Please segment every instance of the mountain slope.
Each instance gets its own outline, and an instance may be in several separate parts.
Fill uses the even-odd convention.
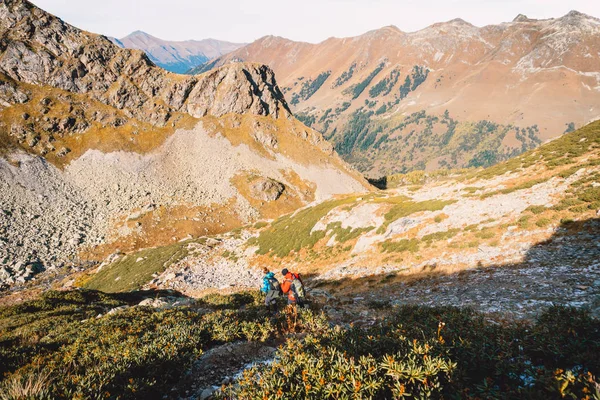
[[[599,241],[600,237],[600,122],[595,122],[511,160],[486,169],[472,169],[460,174],[427,174],[420,172],[388,177],[389,190],[366,194],[344,196],[311,205],[274,221],[216,237],[209,250],[203,243],[201,252],[187,255],[170,263],[166,270],[146,279],[146,288],[173,289],[194,296],[214,287],[225,287],[236,282],[239,271],[250,271],[258,282],[263,266],[277,272],[284,267],[311,277],[312,295],[328,302],[326,310],[332,318],[343,317],[347,311],[353,319],[367,304],[414,304],[470,306],[485,312],[510,314],[519,318],[530,318],[550,304],[588,307],[593,315],[600,316],[600,305],[597,300],[600,289]],[[132,273],[127,268],[139,254],[108,261],[101,271],[88,277],[87,287],[108,290],[115,278]],[[348,300],[341,311],[335,298]],[[133,271],[151,266],[150,262],[132,267]],[[199,243],[189,242],[189,249],[198,248]],[[123,286],[118,290],[132,290],[136,286]]]
[[[549,139],[600,118],[600,76],[597,67],[600,63],[600,20],[574,11],[558,19],[536,20],[521,17],[512,22],[478,28],[460,19],[436,24],[417,32],[407,34],[394,27],[387,27],[352,38],[331,38],[319,44],[295,42],[278,37],[268,36],[206,64],[204,70],[237,61],[256,61],[272,66],[296,116],[308,125],[324,133],[346,160],[373,177],[416,169],[457,168],[469,165],[489,165],[532,148]],[[430,116],[426,124],[413,121],[420,115]]]
[[[13,0],[0,3],[0,197],[2,208],[0,215],[0,281],[7,282],[24,281],[43,268],[80,265],[82,260],[100,259],[117,250],[124,251],[175,242],[187,237],[227,231],[262,218],[274,218],[306,204],[338,194],[370,190],[363,178],[340,160],[322,136],[293,118],[271,70],[264,65],[236,63],[195,77],[173,74],[155,66],[142,51],[121,49],[103,37],[79,30],[23,0]]]
[[[111,38],[109,39],[121,48],[136,49],[144,51],[155,64],[169,71],[177,73],[184,73],[193,68],[204,63],[209,60],[224,55],[245,45],[212,39],[180,41],[168,41],[160,39],[141,31],[136,31],[121,39]]]

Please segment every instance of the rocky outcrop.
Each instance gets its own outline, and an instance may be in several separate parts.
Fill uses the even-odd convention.
[[[285,186],[281,183],[269,178],[260,178],[251,184],[251,192],[253,197],[260,200],[267,201],[274,201],[278,199],[285,190]]]
[[[13,104],[18,104],[27,102],[29,100],[29,96],[18,87],[13,81],[5,80],[0,79],[0,108],[7,107]]]
[[[161,126],[166,124],[174,112],[185,112],[195,117],[210,115],[219,116],[229,113],[249,113],[277,117],[290,114],[282,94],[276,84],[273,72],[267,66],[248,64],[235,64],[201,76],[177,76],[155,66],[142,51],[119,48],[105,37],[82,31],[43,11],[25,0],[7,0],[0,3],[0,72],[17,81],[26,83],[51,86],[75,93],[84,93],[96,100],[119,109],[140,120]],[[14,96],[7,91],[2,97],[5,102]]]

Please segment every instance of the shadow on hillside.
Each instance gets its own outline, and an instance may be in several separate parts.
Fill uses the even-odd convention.
[[[511,312],[512,306],[526,314],[556,304],[591,308],[592,314],[600,318],[600,218],[592,218],[587,220],[561,223],[550,238],[529,248],[520,262],[503,264],[482,265],[457,272],[449,272],[434,264],[424,266],[421,270],[408,274],[393,272],[356,278],[344,278],[322,281],[314,277],[307,279],[309,287],[325,289],[337,296],[362,296],[366,299],[393,300],[395,304],[440,305],[470,306],[485,311]],[[518,245],[518,231],[513,241]]]
[[[148,290],[140,290],[128,292],[115,293],[110,294],[119,300],[129,303],[138,303],[143,300],[150,298],[172,297],[177,298],[190,298],[178,291],[170,289],[152,289]]]
[[[384,177],[376,178],[369,178],[367,179],[370,184],[377,188],[381,190],[385,190],[388,188],[387,177],[388,176],[382,176]]]
[[[184,299],[189,297],[175,290],[142,290],[127,292],[109,293],[91,289],[80,289],[70,291],[50,291],[46,292],[42,295],[42,299],[52,305],[63,305],[61,306],[101,303],[106,300],[115,300],[130,305],[135,305],[146,299],[167,298],[165,297],[176,298],[180,298]]]

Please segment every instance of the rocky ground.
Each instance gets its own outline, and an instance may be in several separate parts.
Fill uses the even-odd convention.
[[[182,399],[191,400],[205,400],[211,397],[213,393],[223,385],[227,384],[238,378],[243,370],[258,364],[268,362],[273,359],[276,351],[275,343],[267,344],[256,342],[235,342],[214,348],[203,354],[194,364],[182,381],[176,387],[180,393],[187,393]],[[181,390],[183,386],[186,390]]]
[[[234,290],[257,289],[262,283],[262,273],[259,269],[250,267],[248,254],[243,253],[243,246],[250,235],[246,233],[240,236],[229,235],[216,239],[208,239],[206,244],[196,245],[190,256],[186,257],[181,261],[171,266],[149,283],[146,288],[172,289],[190,296],[196,296],[210,290]]]
[[[414,304],[420,305],[470,307],[483,312],[503,318],[532,319],[544,309],[553,305],[559,305],[588,308],[595,317],[600,317],[600,220],[592,220],[585,224],[586,231],[572,235],[567,232],[559,232],[549,241],[530,248],[521,262],[475,268],[453,273],[437,272],[434,266],[424,267],[420,275],[396,279],[394,272],[377,276],[364,277],[353,283],[354,288],[351,293],[343,288],[339,290],[335,281],[325,289],[314,289],[325,304],[329,314],[340,321],[358,314],[372,306],[387,308],[395,305]],[[371,286],[382,281],[378,290],[371,290]],[[363,320],[354,322],[368,323],[367,314],[363,314]]]
[[[94,244],[102,240],[101,232],[104,224],[95,218],[95,207],[81,193],[77,188],[64,180],[58,170],[41,159],[24,155],[16,158],[19,167],[9,164],[5,159],[0,159],[0,237],[0,288],[5,285],[25,282],[43,270],[52,270],[74,264],[80,245],[84,242]]]
[[[551,239],[530,248],[524,254],[523,262],[474,268],[454,273],[436,272],[435,268],[425,268],[420,276],[398,277],[392,272],[355,278],[349,290],[344,279],[325,283],[321,280],[308,279],[309,296],[313,309],[324,311],[333,323],[345,325],[367,326],[375,324],[378,319],[383,318],[397,306],[413,304],[418,305],[469,307],[487,314],[489,320],[499,322],[515,319],[532,320],[544,309],[553,305],[562,305],[589,309],[592,315],[600,318],[600,220],[591,220],[581,226],[577,233],[566,229],[558,229]],[[186,393],[185,399],[206,399],[223,384],[228,383],[240,372],[256,363],[269,362],[273,356],[275,343],[262,344],[247,342],[239,342],[218,347],[206,353],[198,360],[182,382],[177,386],[180,393]],[[185,385],[186,391],[180,391],[181,385]]]

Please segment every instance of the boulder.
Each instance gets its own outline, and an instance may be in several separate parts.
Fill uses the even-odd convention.
[[[281,183],[270,178],[260,178],[251,183],[251,196],[259,200],[268,201],[275,201],[281,196],[285,189],[285,186]]]

